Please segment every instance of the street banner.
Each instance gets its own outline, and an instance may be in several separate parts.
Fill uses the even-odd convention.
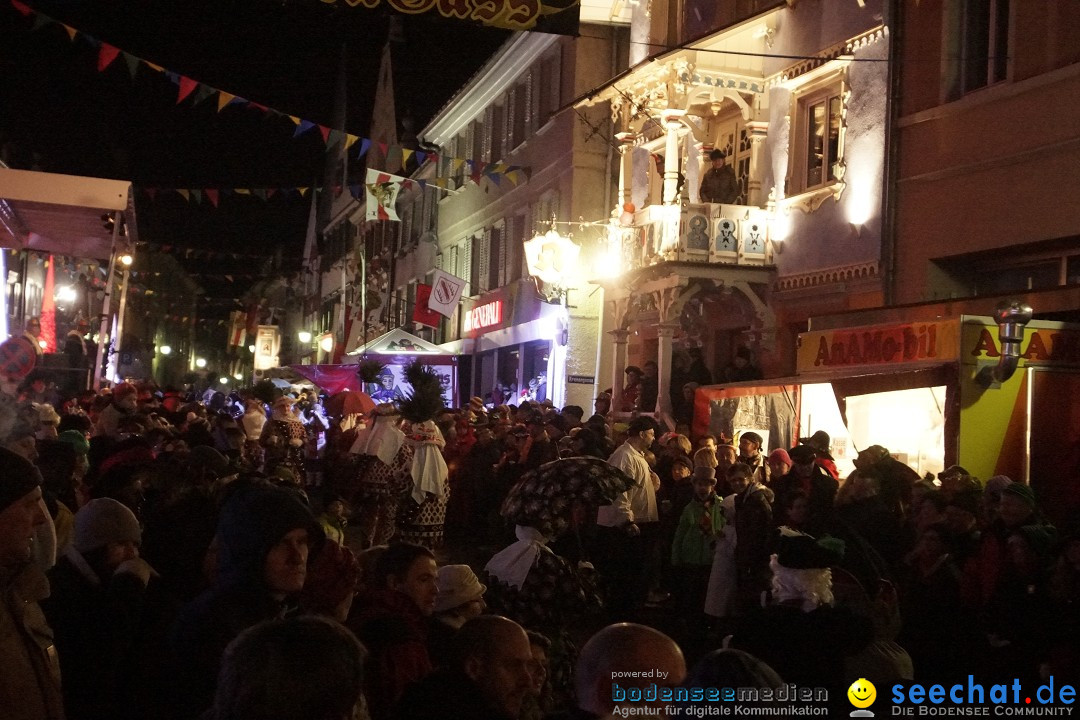
[[[580,0],[343,0],[349,7],[371,9],[383,6],[400,13],[411,15],[426,13],[436,13],[447,19],[467,21],[486,26],[521,31],[531,31],[578,36]],[[320,0],[327,4],[340,4],[339,0]]]
[[[462,295],[465,284],[464,280],[442,270],[435,270],[433,278],[432,289],[428,301],[428,308],[446,317],[451,318]]]
[[[432,286],[425,284],[418,284],[416,290],[416,297],[413,315],[413,321],[431,327],[438,327],[440,319],[440,314],[430,309],[429,308],[429,300],[432,290]]]
[[[366,219],[371,220],[384,220],[401,221],[395,210],[397,196],[406,178],[368,168],[365,186],[366,194]]]

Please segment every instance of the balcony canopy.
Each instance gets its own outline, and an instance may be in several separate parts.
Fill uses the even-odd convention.
[[[126,225],[130,244],[134,245],[137,235],[132,187],[129,181],[114,180],[0,168],[0,247],[38,251],[91,259],[108,260],[112,249],[112,232],[101,216],[118,210]]]

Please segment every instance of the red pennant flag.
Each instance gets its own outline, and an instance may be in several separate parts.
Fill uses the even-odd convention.
[[[18,12],[24,16],[29,16],[33,11],[30,7],[17,0],[12,0],[11,4]]]
[[[387,155],[388,147],[387,143],[378,143],[378,146],[381,152],[384,157]]]
[[[217,189],[210,188],[206,188],[204,192],[207,198],[209,198],[212,204],[215,208],[218,207],[219,194]]]
[[[319,131],[323,139],[324,143],[326,143],[330,132],[330,128],[323,125],[318,125]]]
[[[97,65],[98,72],[104,71],[118,56],[120,52],[119,48],[115,47],[103,42],[100,47]]]
[[[266,193],[267,193],[267,197],[268,199],[273,197],[277,192],[277,188],[267,188]]]
[[[264,112],[266,112],[270,109],[266,106],[258,103],[253,102],[249,102],[249,107],[255,108]]]
[[[198,81],[192,79],[184,76],[180,76],[177,104],[181,102],[196,89],[199,84]]]

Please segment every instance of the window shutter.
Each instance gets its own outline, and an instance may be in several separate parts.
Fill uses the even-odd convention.
[[[471,296],[479,293],[473,282],[472,270],[473,264],[473,237],[467,237],[462,244],[462,271],[461,278],[467,282],[467,295]]]
[[[479,243],[477,257],[478,284],[481,292],[485,292],[491,289],[490,282],[491,252],[491,234],[490,229],[485,229],[479,237]]]
[[[492,280],[493,287],[501,287],[507,284],[507,279],[506,247],[504,225],[499,225],[492,228],[491,233],[491,252],[493,265]]]

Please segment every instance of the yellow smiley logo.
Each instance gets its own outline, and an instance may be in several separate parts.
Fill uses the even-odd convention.
[[[849,700],[854,707],[862,709],[871,706],[876,698],[876,688],[872,683],[864,678],[861,678],[852,683],[848,690],[847,694]]]

